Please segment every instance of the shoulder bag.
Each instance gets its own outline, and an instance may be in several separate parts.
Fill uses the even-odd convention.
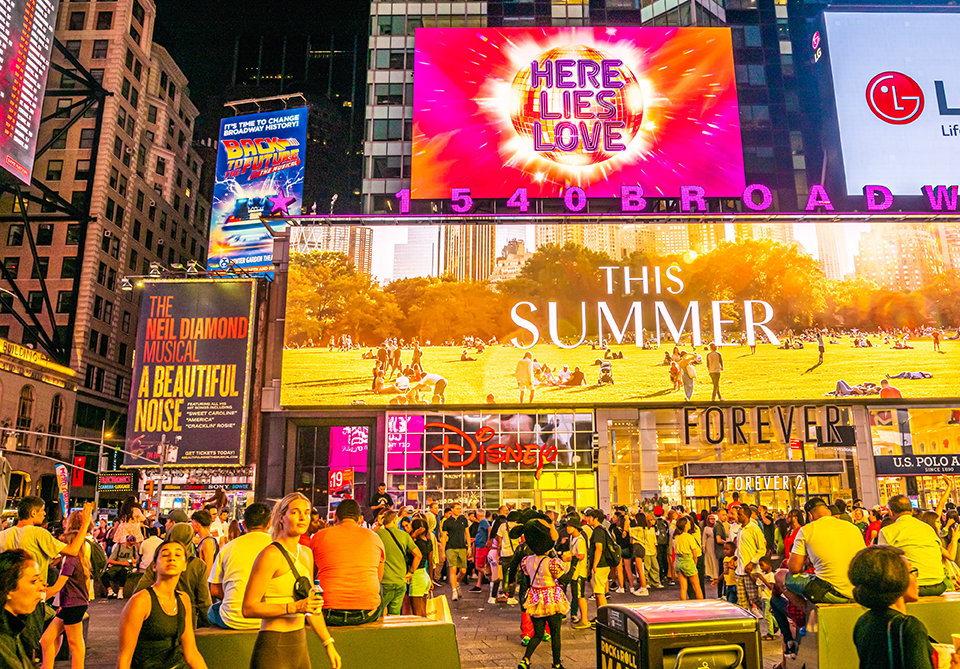
[[[276,546],[277,548],[285,558],[295,578],[293,592],[293,597],[295,601],[303,600],[308,598],[312,589],[312,583],[307,576],[301,576],[296,568],[295,564],[285,548],[278,542],[274,542],[270,545]]]

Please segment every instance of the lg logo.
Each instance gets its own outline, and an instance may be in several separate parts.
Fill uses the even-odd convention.
[[[889,71],[876,75],[869,83],[866,90],[866,100],[871,111],[880,119],[890,124],[901,125],[910,123],[918,118],[924,109],[924,97],[920,86],[910,77],[898,72]]]

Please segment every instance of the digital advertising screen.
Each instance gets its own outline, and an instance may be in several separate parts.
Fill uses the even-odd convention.
[[[506,216],[496,225],[460,224],[371,227],[373,255],[370,275],[360,272],[344,254],[314,246],[290,248],[280,403],[288,407],[432,405],[582,405],[692,401],[827,400],[954,397],[960,384],[960,368],[951,360],[960,353],[960,282],[945,260],[960,251],[960,224],[851,222],[645,223],[641,222],[512,224]],[[719,373],[715,395],[710,373]]]
[[[531,198],[562,197],[564,188],[577,185],[591,197],[620,197],[620,185],[641,185],[648,195],[676,196],[681,186],[696,184],[719,196],[738,196],[744,188],[744,168],[730,29],[718,28],[453,28],[449,29],[417,29],[415,39],[412,180],[412,199],[450,198],[452,189],[470,187],[475,198],[509,198],[522,186]]]
[[[825,12],[824,17],[847,191],[851,195],[861,194],[865,184],[884,184],[895,195],[921,195],[919,184],[942,184],[960,171],[960,13],[887,13]]]
[[[58,5],[55,0],[4,0],[0,5],[0,106],[0,162],[0,166],[24,183],[29,184],[34,164],[37,134],[42,114],[42,106],[46,84]]]
[[[179,466],[242,464],[246,435],[254,325],[255,285],[253,280],[144,281],[127,426],[124,466],[157,466],[165,450],[165,464]]]
[[[261,222],[259,217],[299,215],[302,211],[304,165],[308,112],[307,107],[221,119],[217,164],[212,206],[208,270],[237,267],[253,273],[272,273],[272,238]],[[281,231],[286,224],[279,222],[270,225]]]

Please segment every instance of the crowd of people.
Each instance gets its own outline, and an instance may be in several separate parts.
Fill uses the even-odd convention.
[[[960,516],[945,494],[936,509],[919,512],[903,494],[889,498],[885,507],[864,508],[860,500],[809,498],[803,508],[784,513],[740,502],[737,492],[730,504],[696,512],[652,498],[633,509],[617,506],[608,514],[596,508],[541,512],[532,508],[464,509],[458,501],[443,507],[430,498],[421,509],[396,505],[382,483],[366,508],[351,498],[340,502],[331,526],[303,494],[292,492],[272,507],[251,503],[233,524],[215,503],[188,514],[179,508],[162,517],[149,518],[133,497],[124,502],[115,522],[92,524],[92,504],[70,514],[57,538],[45,528],[45,505],[39,498],[27,497],[19,502],[17,526],[0,531],[0,588],[7,602],[0,620],[0,663],[15,669],[50,668],[62,642],[68,643],[73,669],[83,668],[85,652],[82,625],[97,587],[105,597],[127,598],[119,630],[119,669],[206,668],[193,632],[200,627],[258,631],[251,668],[308,669],[307,627],[319,638],[334,669],[342,665],[332,634],[338,626],[371,624],[386,615],[428,616],[428,599],[441,588],[457,601],[466,587],[495,604],[519,607],[520,644],[526,648],[518,668],[527,669],[540,642],[550,643],[554,669],[560,669],[564,620],[577,630],[592,627],[587,596],[603,607],[611,591],[645,597],[651,590],[678,585],[680,599],[725,598],[766,621],[764,639],[781,638],[784,655],[796,655],[812,604],[858,602],[868,608],[853,634],[863,667],[887,666],[885,652],[891,621],[898,626],[898,649],[919,669],[932,669],[932,650],[921,621],[906,614],[905,604],[920,597],[960,590]]]

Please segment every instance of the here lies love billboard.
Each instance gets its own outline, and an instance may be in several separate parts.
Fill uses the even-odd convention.
[[[417,29],[415,41],[411,199],[449,198],[452,188],[470,187],[474,198],[508,198],[522,185],[530,198],[562,198],[565,189],[578,186],[594,197],[620,197],[622,184],[642,184],[647,195],[674,196],[683,185],[697,184],[716,196],[739,196],[745,187],[741,134],[730,29],[718,28],[483,28]]]
[[[260,217],[297,215],[301,213],[308,111],[305,107],[222,119],[221,123],[216,174],[213,197],[208,264],[210,270],[238,268],[255,273],[272,271],[272,238],[260,221]],[[278,229],[283,229],[283,224],[277,223]]]
[[[162,451],[166,451],[165,465],[241,465],[246,438],[256,285],[253,280],[145,281],[137,337],[132,388],[128,416],[124,466],[159,465]]]
[[[509,216],[467,225],[450,216],[443,225],[374,225],[351,232],[369,239],[372,252],[369,272],[335,242],[349,235],[328,226],[292,227],[286,307],[281,403],[289,407],[431,404],[483,407],[531,403],[542,406],[668,402],[836,400],[957,397],[960,369],[952,358],[960,353],[960,224],[953,222],[838,222],[744,221],[733,223],[648,223],[634,219],[592,223],[519,223]]]

